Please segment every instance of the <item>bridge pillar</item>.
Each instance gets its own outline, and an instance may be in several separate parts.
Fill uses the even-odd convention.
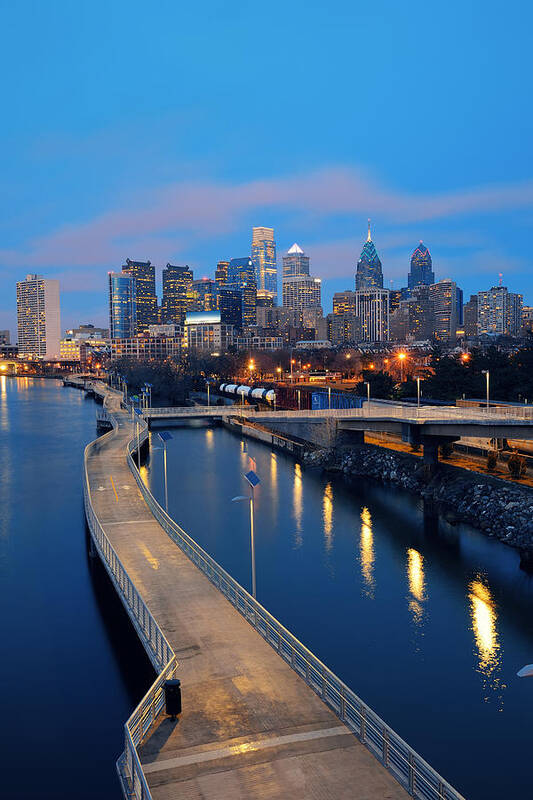
[[[423,438],[423,461],[424,467],[427,477],[431,477],[435,472],[438,466],[439,458],[438,459],[439,447],[439,443],[438,439],[431,440],[433,439]]]

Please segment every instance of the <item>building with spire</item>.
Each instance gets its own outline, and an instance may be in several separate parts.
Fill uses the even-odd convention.
[[[368,231],[367,238],[357,265],[355,281],[355,286],[356,290],[383,288],[383,280],[382,265],[371,237],[370,219],[368,221]]]
[[[410,271],[408,277],[408,287],[411,291],[415,286],[424,285],[428,286],[435,283],[435,276],[432,267],[432,259],[428,248],[424,246],[421,239],[419,244],[412,254],[410,264]]]

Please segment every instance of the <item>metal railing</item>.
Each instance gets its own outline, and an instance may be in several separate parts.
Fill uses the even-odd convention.
[[[446,781],[343,682],[241,586],[173,520],[166,513],[145,485],[132,457],[133,440],[128,444],[127,458],[130,469],[148,506],[157,520],[170,537],[266,641],[337,715],[366,747],[413,797],[422,800],[464,800],[461,794]]]
[[[143,417],[168,416],[181,416],[185,417],[210,416],[224,416],[237,414],[242,410],[243,406],[196,406],[192,407],[150,407],[141,409]]]
[[[329,419],[372,418],[382,420],[395,418],[414,421],[418,420],[439,422],[448,421],[465,423],[476,422],[501,423],[512,422],[529,423],[533,422],[533,406],[518,409],[493,407],[487,408],[465,408],[450,406],[445,408],[428,406],[415,407],[404,405],[389,405],[385,406],[371,401],[359,409],[329,409],[294,411],[289,410],[273,411],[266,414],[259,412],[251,413],[255,418],[273,420],[277,418],[288,419]],[[248,412],[244,411],[242,415],[246,416]]]
[[[87,521],[92,541],[138,635],[158,675],[155,681],[125,724],[124,728],[125,750],[117,762],[117,770],[125,797],[141,800],[151,800],[151,795],[137,751],[138,746],[163,707],[164,701],[163,682],[173,676],[178,665],[176,657],[165,636],[134,585],[116,552],[106,535],[92,505],[88,469],[88,460],[92,451],[101,445],[104,440],[115,436],[117,421],[112,415],[107,414],[114,426],[113,430],[86,446],[84,456],[84,502]],[[146,438],[149,432],[145,429],[141,438]]]

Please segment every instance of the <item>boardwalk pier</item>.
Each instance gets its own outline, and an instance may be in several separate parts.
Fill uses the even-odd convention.
[[[88,446],[85,455],[85,507],[94,544],[159,675],[125,726],[125,752],[119,761],[119,772],[125,796],[160,799],[186,797],[191,800],[238,798],[387,798],[394,800],[410,796],[436,800],[458,800],[462,797],[301,643],[247,593],[162,510],[144,484],[131,455],[134,446],[130,413],[121,408],[121,396],[99,383],[94,388],[101,396],[114,429]],[[175,674],[182,682],[183,712],[175,723],[162,713],[164,680]]]

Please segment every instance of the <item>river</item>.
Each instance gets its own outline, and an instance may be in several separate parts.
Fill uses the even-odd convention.
[[[225,429],[190,427],[171,430],[173,438],[168,444],[169,510],[172,517],[245,587],[250,587],[249,511],[246,503],[232,503],[230,498],[247,492],[243,473],[253,466],[262,482],[255,492],[257,599],[311,649],[469,800],[490,800],[529,796],[531,783],[529,721],[533,712],[533,681],[516,679],[516,670],[533,660],[533,579],[520,570],[517,552],[465,525],[449,525],[409,493],[363,480],[353,481],[310,470],[258,442],[244,441]],[[151,456],[142,473],[154,493],[163,504],[163,453],[153,432]]]
[[[84,446],[95,437],[95,404],[76,389],[63,388],[58,381],[1,377],[0,382],[0,601],[2,609],[2,641],[0,668],[1,745],[1,795],[8,800],[23,798],[85,799],[122,797],[113,762],[123,750],[123,724],[152,681],[154,673],[99,559],[88,559],[83,505],[82,470]]]

